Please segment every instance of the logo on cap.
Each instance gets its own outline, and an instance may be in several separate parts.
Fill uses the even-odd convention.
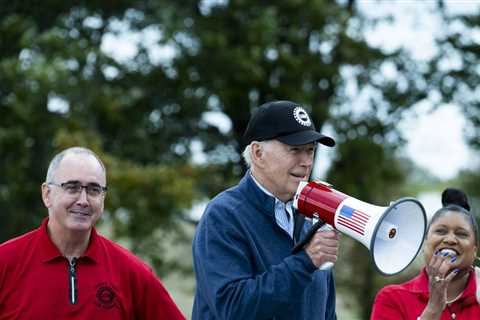
[[[307,127],[311,126],[311,121],[309,116],[307,112],[301,107],[295,107],[294,111],[293,109],[293,114],[296,121],[300,124]]]

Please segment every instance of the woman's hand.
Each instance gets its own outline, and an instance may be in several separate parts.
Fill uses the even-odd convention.
[[[441,252],[441,251],[434,254],[426,268],[429,279],[429,300],[427,306],[422,314],[421,319],[440,319],[441,314],[445,308],[447,303],[447,291],[449,283],[460,270],[456,269],[450,272],[452,265],[457,257],[449,252]]]

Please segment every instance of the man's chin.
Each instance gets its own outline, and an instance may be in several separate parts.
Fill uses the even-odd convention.
[[[68,229],[69,229],[73,231],[87,231],[91,229],[94,225],[95,221],[92,216],[87,216],[83,217],[74,217],[68,221],[67,225]]]

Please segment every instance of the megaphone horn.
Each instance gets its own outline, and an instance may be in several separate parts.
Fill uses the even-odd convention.
[[[389,207],[376,206],[351,197],[334,189],[328,184],[320,182],[308,182],[304,181],[299,184],[295,197],[293,205],[298,212],[310,218],[317,217],[339,231],[358,241],[368,248],[375,267],[382,275],[394,275],[404,270],[416,257],[423,243],[427,222],[425,211],[421,203],[413,198],[403,198],[391,203]]]

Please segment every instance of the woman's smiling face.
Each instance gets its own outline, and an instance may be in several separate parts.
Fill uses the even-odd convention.
[[[457,211],[449,210],[433,221],[429,229],[425,243],[424,252],[424,256],[427,263],[430,261],[434,253],[448,248],[451,255],[454,251],[457,258],[455,262],[452,264],[452,268],[467,269],[472,265],[475,259],[477,250],[475,234],[473,229],[466,216],[462,213]]]

